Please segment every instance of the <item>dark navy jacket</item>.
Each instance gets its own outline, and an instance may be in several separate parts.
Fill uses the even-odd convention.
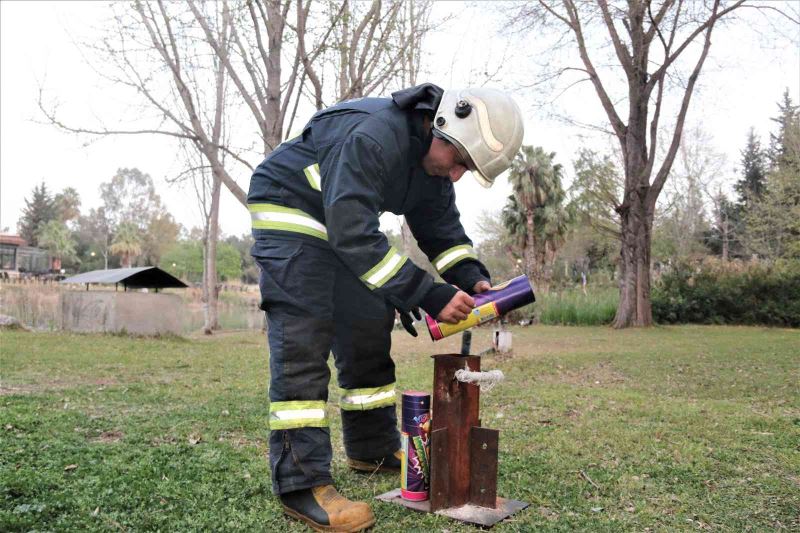
[[[459,220],[453,185],[448,178],[427,175],[420,164],[431,143],[431,137],[422,124],[424,116],[432,117],[443,91],[430,83],[394,93],[391,98],[363,98],[344,102],[316,113],[298,136],[279,145],[256,169],[251,179],[248,201],[256,240],[271,238],[299,238],[323,246],[329,246],[366,285],[404,312],[420,306],[435,317],[456,292],[451,285],[435,283],[432,277],[394,249],[379,229],[379,215],[385,211],[404,215],[420,247],[446,281],[470,293],[476,282],[490,279],[487,270],[478,260]]]

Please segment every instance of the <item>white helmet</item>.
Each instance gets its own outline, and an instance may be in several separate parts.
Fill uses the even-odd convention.
[[[520,109],[510,96],[502,91],[484,88],[449,90],[444,92],[436,113],[433,125],[433,134],[450,142],[457,148],[465,161],[471,161],[470,169],[478,182],[486,188],[490,187],[498,175],[509,168],[522,143],[524,131],[523,121]]]

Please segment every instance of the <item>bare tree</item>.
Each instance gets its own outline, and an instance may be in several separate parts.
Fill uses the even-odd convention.
[[[668,184],[656,209],[655,220],[656,232],[668,246],[670,258],[688,258],[706,254],[708,250],[704,242],[709,229],[706,216],[707,199],[714,201],[714,197],[707,191],[714,190],[714,183],[719,184],[722,177],[722,168],[725,161],[724,156],[714,150],[710,136],[698,126],[684,129],[683,136]]]
[[[688,109],[700,73],[710,50],[712,33],[721,20],[743,5],[746,1],[635,0],[624,2],[561,0],[538,0],[537,4],[525,5],[518,17],[530,26],[541,26],[545,23],[566,29],[561,41],[569,40],[577,51],[580,65],[560,68],[554,76],[580,71],[582,79],[591,83],[608,120],[613,135],[620,146],[625,180],[623,195],[616,207],[621,227],[620,300],[613,327],[646,326],[652,325],[650,258],[653,221],[657,200],[669,175],[678,150]],[[597,58],[606,48],[613,51],[612,66],[604,70],[601,65],[607,58]],[[621,78],[624,88],[615,95],[613,77]],[[667,137],[666,150],[659,152],[659,136]],[[667,93],[678,98],[673,107],[664,101]]]
[[[219,195],[223,185],[246,208],[246,192],[235,179],[243,170],[248,177],[254,169],[248,160],[271,153],[291,128],[306,84],[313,86],[316,107],[321,107],[330,91],[333,100],[367,95],[402,80],[402,26],[397,22],[403,3],[394,1],[385,6],[376,0],[365,13],[360,5],[314,2],[319,12],[312,12],[312,3],[301,0],[224,0],[212,3],[189,0],[184,3],[137,0],[131,4],[115,4],[113,20],[104,38],[85,46],[97,53],[96,74],[115,84],[131,89],[139,106],[137,117],[147,127],[126,129],[98,124],[92,126],[67,124],[39,92],[39,106],[48,121],[66,131],[91,136],[124,135],[162,135],[192,146],[210,172],[212,181],[205,227],[206,271],[203,288],[208,296],[206,330],[217,328],[215,251],[218,234]],[[338,90],[327,90],[317,71],[327,68],[348,74]],[[337,43],[347,48],[346,67],[339,66],[332,52],[332,35],[349,35]],[[238,126],[250,119],[256,134]],[[294,11],[297,20],[293,26],[289,18]],[[258,149],[251,141],[254,137],[260,140]],[[425,8],[419,19],[428,20]],[[234,124],[240,133],[233,136]]]

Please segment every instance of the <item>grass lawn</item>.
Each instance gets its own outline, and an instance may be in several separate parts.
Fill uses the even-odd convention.
[[[494,529],[498,531],[664,531],[710,529],[721,531],[800,530],[800,331],[779,329],[680,326],[618,332],[603,327],[536,326],[514,330],[514,354],[484,357],[483,368],[504,370],[507,381],[483,395],[481,416],[485,426],[500,430],[499,495],[532,503],[530,507]],[[284,518],[270,490],[267,454],[266,404],[267,360],[264,337],[255,333],[224,333],[208,338],[147,339],[55,333],[2,332],[0,336],[2,383],[0,404],[0,530],[209,531],[302,531],[300,524]],[[394,348],[399,388],[431,389],[432,365],[429,354],[457,351],[458,337],[437,343],[396,332]],[[367,500],[398,485],[395,476],[356,474],[345,468],[337,407],[338,389],[331,387],[329,404],[334,440],[334,474],[344,495]],[[468,531],[473,529],[436,515],[422,515],[374,500],[378,531]],[[487,347],[489,331],[479,330],[472,339],[474,351]]]

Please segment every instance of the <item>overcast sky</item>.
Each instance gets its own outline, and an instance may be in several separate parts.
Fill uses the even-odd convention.
[[[120,137],[99,139],[87,145],[75,137],[43,124],[36,103],[38,87],[43,84],[50,98],[59,100],[62,116],[82,125],[113,116],[126,104],[125,95],[97,82],[95,72],[87,66],[75,42],[94,35],[93,31],[109,14],[104,2],[29,2],[0,0],[0,229],[15,233],[18,218],[32,187],[43,180],[53,193],[71,185],[81,194],[83,213],[100,204],[98,185],[110,179],[119,167],[136,167],[153,176],[158,191],[173,216],[187,228],[202,225],[191,191],[165,182],[183,169],[174,146],[160,137]],[[714,36],[712,49],[691,108],[688,125],[700,125],[713,140],[714,147],[727,155],[728,186],[736,179],[735,169],[750,126],[766,141],[782,92],[787,87],[796,104],[800,100],[800,28],[785,24],[776,33],[758,12],[750,10],[743,23],[719,29]],[[535,38],[529,36],[522,42],[509,37],[487,2],[471,7],[455,2],[442,2],[435,5],[434,20],[452,14],[455,18],[435,30],[426,43],[424,79],[451,88],[481,81],[484,70],[501,69],[489,85],[512,89],[537,75],[536,61],[541,59]],[[588,122],[603,116],[590,86],[582,84],[549,103],[554,95],[518,89],[515,93],[526,115],[525,144],[535,144],[557,153],[557,161],[565,165],[568,185],[576,150],[586,144],[606,150],[608,142],[551,117],[553,109]],[[467,176],[457,184],[457,197],[464,224],[475,240],[478,217],[483,210],[500,210],[510,189],[504,177],[488,192]],[[224,189],[220,224],[225,234],[249,233],[249,214]],[[235,178],[246,191],[250,176],[241,170]]]

